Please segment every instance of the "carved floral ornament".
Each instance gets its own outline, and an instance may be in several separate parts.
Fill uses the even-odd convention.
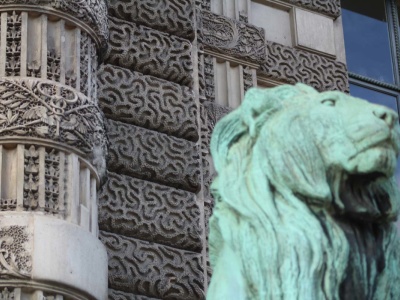
[[[37,79],[29,78],[15,79],[17,78],[2,78],[0,81],[0,137],[14,136],[32,137],[50,139],[73,147],[87,154],[93,153],[98,149],[104,150],[106,146],[106,141],[102,115],[98,107],[87,97],[66,86],[49,81],[45,81]]]
[[[102,47],[106,46],[109,35],[108,22],[108,6],[106,0],[0,0],[1,10],[10,8],[14,9],[20,6],[32,6],[32,10],[37,9],[39,5],[44,8],[51,8],[67,14],[81,21],[94,30],[100,41]]]

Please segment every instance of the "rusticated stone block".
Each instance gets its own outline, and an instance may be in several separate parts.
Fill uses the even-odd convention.
[[[192,39],[194,38],[194,30],[193,26],[194,12],[194,7],[191,0],[160,0],[156,1],[140,0],[120,0],[116,1],[110,1],[109,8],[109,14],[118,18],[134,22],[159,30],[185,38]]]
[[[109,149],[108,170],[136,177],[142,179],[194,192],[198,191],[200,183],[199,156],[199,150],[195,143],[169,136],[164,134],[116,121],[108,120],[106,123],[107,132],[110,143]]]
[[[110,38],[109,47],[106,56],[106,62],[115,65],[131,69],[142,73],[146,75],[151,75],[187,86],[191,86],[193,82],[192,71],[193,73],[193,66],[191,56],[191,43],[187,40],[177,37],[133,23],[110,17]]]
[[[197,141],[198,137],[197,122],[197,107],[195,101],[194,94],[189,88],[160,79],[111,65],[103,65],[100,69],[98,77],[99,89],[98,93],[100,107],[108,118],[125,122],[154,130],[193,141]]]
[[[202,11],[201,18],[202,33],[203,41],[206,47],[214,51],[229,55],[258,64],[263,63],[266,57],[265,50],[265,35],[263,29],[254,26],[247,23],[238,21],[227,17],[218,15],[207,11]]]
[[[299,82],[308,84],[320,91],[331,90],[348,91],[348,78],[346,65],[340,62],[315,54],[305,51],[285,46],[268,41],[267,46],[268,51],[267,60],[261,67],[260,72],[268,77],[284,82],[293,84]]]
[[[176,249],[169,247],[120,236],[102,231],[100,237],[107,249],[109,257],[109,287],[116,290],[159,298],[167,300],[168,299],[205,299],[203,289],[203,284],[204,278],[201,254]]]
[[[194,194],[181,190],[171,188],[150,182],[112,173],[108,173],[108,179],[101,192],[99,198],[99,225],[101,230],[112,232],[153,242],[164,244],[178,248],[199,252],[201,252],[202,246],[200,222],[200,211]]]
[[[123,292],[111,289],[109,289],[108,299],[111,300],[159,300],[161,299],[151,298],[147,297]]]

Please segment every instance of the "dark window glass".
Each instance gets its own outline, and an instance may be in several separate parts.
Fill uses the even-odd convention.
[[[345,41],[347,61],[349,71],[384,82],[390,83],[394,83],[393,69],[391,57],[388,28],[385,9],[385,0],[379,0],[370,1],[360,0],[347,0],[342,2],[342,7],[343,25]]]
[[[384,105],[392,109],[398,113],[398,110],[396,98],[397,97],[383,93],[370,89],[353,84],[350,84],[350,94],[355,97],[361,98],[377,104]]]

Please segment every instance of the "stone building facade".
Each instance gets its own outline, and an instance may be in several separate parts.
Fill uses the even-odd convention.
[[[209,185],[214,175],[209,149],[210,136],[216,121],[239,105],[244,93],[253,86],[270,87],[286,83],[304,82],[320,90],[348,91],[348,74],[346,69],[340,0],[108,0],[25,0],[0,0],[0,284],[0,299],[141,299],[204,299],[212,272],[208,262],[207,244],[208,220],[214,207]]]

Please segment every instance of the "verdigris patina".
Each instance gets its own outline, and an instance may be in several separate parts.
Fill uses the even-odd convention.
[[[400,145],[400,133],[397,114],[390,109],[338,92],[319,93],[308,86],[298,84],[294,86],[282,86],[266,90],[251,88],[240,107],[222,119],[216,126],[212,137],[211,150],[218,175],[212,186],[216,204],[210,223],[210,251],[213,273],[207,299],[211,300],[260,299],[317,299],[400,299],[399,240],[394,222],[399,211],[399,192],[393,176]]]

